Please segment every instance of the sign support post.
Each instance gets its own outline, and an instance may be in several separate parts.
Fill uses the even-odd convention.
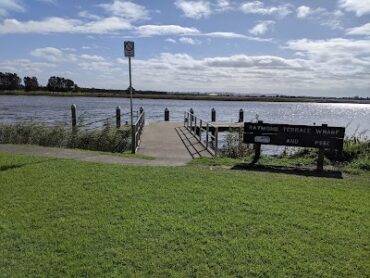
[[[130,99],[130,105],[131,123],[131,139],[132,137],[131,144],[131,152],[134,154],[136,151],[136,142],[134,125],[133,120],[133,103],[132,96],[133,98],[132,87],[132,80],[131,61],[131,57],[128,57],[129,61],[129,81]]]
[[[130,41],[125,41],[124,44],[125,57],[128,57],[129,67],[129,81],[130,101],[131,122],[131,152],[134,154],[136,151],[136,132],[134,127],[133,116],[133,104],[132,97],[133,99],[132,80],[131,59],[133,56],[134,58],[135,51],[134,46],[134,42]]]

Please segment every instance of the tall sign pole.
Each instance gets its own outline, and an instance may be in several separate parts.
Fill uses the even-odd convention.
[[[134,43],[133,41],[125,41],[124,44],[125,57],[128,57],[129,65],[129,82],[130,98],[130,102],[131,122],[131,149],[132,153],[136,153],[136,142],[134,125],[133,118],[133,103],[132,99],[133,95],[132,88],[132,77],[131,62],[131,58],[135,56],[135,52]]]

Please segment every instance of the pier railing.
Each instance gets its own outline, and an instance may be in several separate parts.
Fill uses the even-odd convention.
[[[219,152],[218,127],[214,126],[209,122],[203,120],[192,113],[185,111],[184,114],[184,125],[199,142],[214,156],[217,156]]]
[[[140,109],[140,114],[139,114],[137,119],[133,126],[134,130],[134,137],[132,141],[135,145],[134,146],[135,153],[136,152],[140,144],[143,131],[145,124],[145,113],[143,109]]]

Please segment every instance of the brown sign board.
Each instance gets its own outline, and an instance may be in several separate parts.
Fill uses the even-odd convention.
[[[315,126],[278,124],[260,123],[252,123],[246,122],[244,125],[244,143],[256,143],[274,145],[296,146],[303,147],[319,148],[335,150],[343,150],[343,142],[345,134],[345,128],[341,127]]]

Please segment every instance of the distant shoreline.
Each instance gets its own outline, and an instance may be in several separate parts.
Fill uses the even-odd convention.
[[[217,101],[237,101],[260,102],[291,102],[314,103],[337,103],[360,104],[370,104],[370,99],[343,98],[317,97],[319,98],[311,97],[295,97],[281,96],[277,97],[271,96],[238,96],[206,95],[177,94],[135,93],[132,98],[139,99],[156,99],[179,100]],[[105,97],[128,98],[130,96],[126,93],[118,94],[120,93],[98,92],[51,92],[39,91],[35,92],[13,91],[1,91],[0,95],[21,96],[41,96],[64,97]]]

